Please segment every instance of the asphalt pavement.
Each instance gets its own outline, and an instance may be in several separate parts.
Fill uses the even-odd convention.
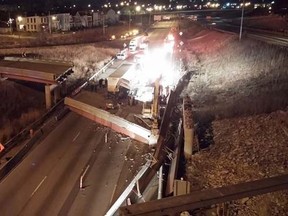
[[[91,169],[89,172],[101,177],[107,175],[109,176],[110,168],[105,165],[112,162],[110,157],[111,151],[109,144],[104,142],[104,135],[108,130],[74,113],[70,113],[59,125],[59,126],[48,135],[45,140],[37,145],[32,151],[0,184],[0,196],[1,216],[26,215],[56,215],[60,212],[67,212],[74,198],[70,191],[79,191],[79,180],[80,176],[90,160]],[[125,154],[126,144],[122,144],[116,146],[115,154],[120,153]],[[108,200],[103,199],[103,203],[99,206],[98,211],[105,211],[105,203],[109,203],[110,196]],[[115,173],[110,179],[113,185],[117,179]],[[87,186],[84,178],[84,186]],[[92,181],[88,185],[93,186]],[[94,163],[98,165],[94,168]]]
[[[21,215],[25,216],[38,215],[87,215],[100,216],[105,214],[111,204],[129,182],[139,167],[135,167],[131,168],[133,157],[131,157],[131,161],[125,161],[125,157],[128,150],[132,145],[133,141],[129,139],[121,139],[121,136],[112,131],[97,124],[74,113],[70,112],[48,136],[42,141],[34,147],[31,151],[15,169],[0,183],[0,196],[1,216],[8,216]],[[149,38],[155,45],[162,42],[169,31],[170,26],[176,24],[172,22],[154,29]],[[87,171],[83,179],[83,188],[80,189],[80,177],[86,169]],[[135,158],[140,156],[132,152]],[[107,142],[105,142],[105,137],[107,133]]]

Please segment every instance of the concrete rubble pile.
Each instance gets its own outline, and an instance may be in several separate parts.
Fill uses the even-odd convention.
[[[207,148],[193,155],[191,161],[189,161],[186,167],[186,171],[187,177],[192,184],[192,190],[200,190],[245,182],[284,174],[288,174],[288,112],[278,111],[270,114],[263,114],[255,116],[241,117],[231,119],[217,120],[212,123],[214,139],[214,144]],[[288,190],[277,192],[235,201],[228,203],[230,215],[287,215],[288,211]]]

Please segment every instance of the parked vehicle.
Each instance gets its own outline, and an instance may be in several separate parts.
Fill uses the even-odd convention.
[[[129,46],[129,50],[130,52],[134,52],[138,50],[136,49],[140,49],[141,44],[145,41],[146,37],[144,36],[138,36],[134,38],[130,41]]]
[[[121,52],[117,53],[116,58],[120,60],[125,60],[128,56],[128,49],[126,48],[127,49],[123,49]]]

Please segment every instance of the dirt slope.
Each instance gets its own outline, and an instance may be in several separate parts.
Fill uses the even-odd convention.
[[[192,184],[192,190],[211,188],[253,180],[288,173],[288,150],[287,146],[288,134],[288,126],[287,122],[288,116],[287,108],[288,104],[288,70],[288,51],[282,48],[246,39],[240,43],[236,36],[197,28],[199,32],[193,32],[185,38],[185,48],[181,55],[184,59],[185,69],[193,74],[188,86],[183,95],[188,95],[192,99],[194,116],[201,150],[193,155],[186,165],[186,177]],[[276,215],[287,215],[288,209],[288,190],[228,203],[230,215]],[[190,28],[194,28],[192,23]]]

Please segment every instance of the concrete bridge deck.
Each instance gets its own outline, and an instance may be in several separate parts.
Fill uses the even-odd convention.
[[[45,61],[41,60],[33,59],[6,57],[6,58],[0,61],[0,73],[1,77],[5,77],[13,79],[23,80],[36,82],[48,84],[54,84],[58,83],[59,78],[69,71],[74,66],[70,63],[66,62],[65,63],[53,61]]]

